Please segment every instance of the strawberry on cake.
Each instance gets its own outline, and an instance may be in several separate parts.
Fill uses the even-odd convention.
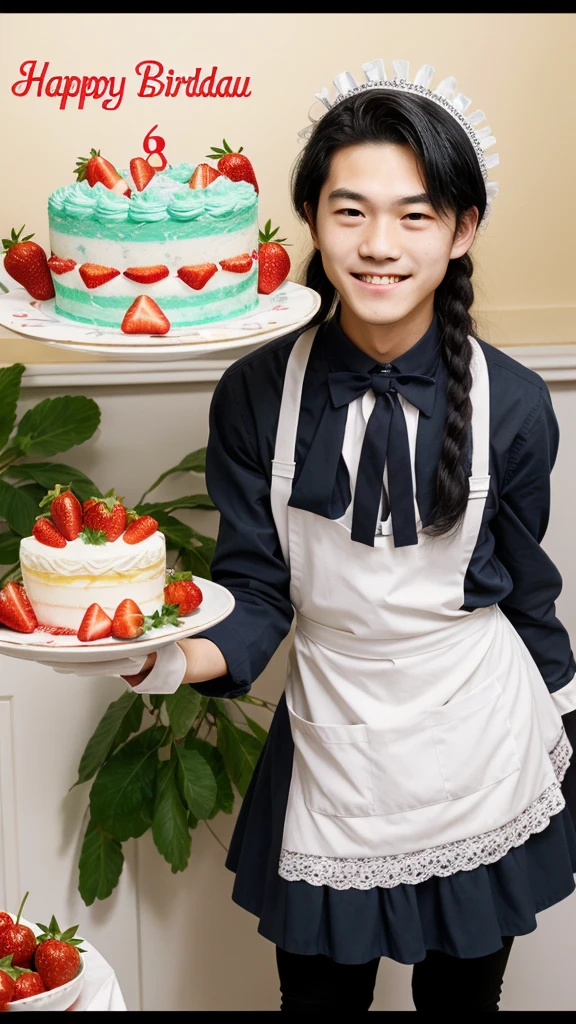
[[[139,517],[129,511],[112,490],[101,498],[94,498],[81,504],[72,491],[58,486],[43,499],[47,513],[36,521],[32,536],[23,538],[20,547],[20,559],[24,588],[39,626],[78,632],[89,609],[94,605],[99,608],[89,616],[91,630],[86,622],[79,639],[96,639],[95,633],[111,635],[111,625],[122,601],[134,604],[142,618],[162,612],[166,570],[166,549],[164,536],[158,529],[158,521],[147,515]]]

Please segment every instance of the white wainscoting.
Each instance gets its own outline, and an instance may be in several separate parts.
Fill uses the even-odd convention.
[[[111,899],[86,909],[76,893],[78,847],[87,800],[87,786],[70,791],[83,747],[107,704],[124,689],[120,680],[72,679],[26,662],[0,658],[0,818],[2,853],[0,897],[13,910],[21,890],[30,889],[28,914],[38,921],[54,911],[62,924],[80,923],[80,930],[113,964],[131,1010],[275,1010],[279,1005],[273,946],[257,933],[257,920],[231,902],[232,875],[223,868],[224,852],[204,827],[194,833],[191,863],[184,874],[173,875],[148,837],[126,844],[127,863],[118,889]],[[102,410],[102,424],[93,440],[57,458],[83,469],[104,489],[113,486],[131,502],[165,469],[176,464],[184,454],[206,444],[211,393],[230,359],[220,359],[151,364],[93,363],[29,365],[24,379],[21,412],[48,395],[84,393],[96,399]],[[576,345],[511,347],[510,354],[538,371],[549,382],[563,438],[553,478],[553,508],[545,546],[566,580],[558,611],[570,630],[576,633],[576,555],[573,537],[576,502],[573,444],[576,427]],[[537,930],[515,944],[504,990],[503,1009],[574,1010],[573,951],[576,928],[576,901],[572,898],[539,916]],[[374,1010],[411,1009],[409,969],[386,960],[380,968]],[[287,645],[285,641],[253,689],[274,702],[282,691]],[[190,492],[190,479],[170,477],[158,492],[159,499]],[[235,819],[222,816],[212,823],[224,843],[228,842]],[[216,515],[199,512],[193,519],[203,532],[216,533]]]

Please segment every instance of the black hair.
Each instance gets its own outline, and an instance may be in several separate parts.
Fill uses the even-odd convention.
[[[303,221],[308,222],[307,209],[315,219],[321,189],[328,177],[333,153],[350,145],[382,143],[409,145],[415,154],[431,205],[439,214],[454,213],[458,227],[465,211],[477,206],[480,222],[486,209],[486,189],[474,148],[465,131],[447,110],[426,97],[387,90],[369,90],[344,100],[332,107],[316,124],[295,166],[292,177],[292,200],[295,211]],[[472,380],[470,366],[472,353],[469,336],[475,334],[475,327],[470,311],[474,297],[472,282],[473,264],[469,253],[450,261],[444,278],[435,293],[435,308],[441,328],[442,354],[449,376],[447,395],[448,411],[437,475],[436,504],[426,531],[434,535],[446,534],[458,527],[466,510],[469,491],[468,443],[472,411],[470,397]],[[316,249],[307,262],[304,282],[321,295],[321,306],[311,325],[325,321],[334,310],[338,294],[324,271],[321,253]]]

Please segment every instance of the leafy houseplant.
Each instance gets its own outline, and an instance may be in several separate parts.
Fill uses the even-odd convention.
[[[267,736],[266,730],[246,713],[243,704],[273,710],[274,704],[248,695],[229,701],[201,696],[192,686],[182,685],[172,696],[148,695],[148,702],[140,694],[125,692],[109,706],[90,739],[81,758],[76,786],[94,779],[90,793],[90,815],[79,859],[79,891],[86,905],[108,898],[117,884],[123,867],[122,843],[150,831],[155,845],[175,873],[186,869],[191,853],[192,833],[202,821],[213,834],[209,822],[220,812],[231,814],[235,800],[234,787],[243,798]],[[215,509],[209,497],[201,493],[161,502],[143,501],[168,475],[187,472],[203,473],[205,468],[205,448],[188,454],[180,463],[163,473],[143,495],[134,510],[157,518],[166,540],[173,567],[208,579],[215,541],[196,531],[173,515],[180,510]]]
[[[86,905],[109,896],[117,884],[123,867],[122,842],[151,830],[155,844],[175,872],[185,869],[191,853],[191,833],[203,821],[211,831],[209,823],[219,812],[232,813],[236,790],[243,798],[267,735],[266,730],[244,712],[246,703],[272,711],[273,704],[248,695],[234,702],[203,697],[186,684],[167,697],[150,695],[147,703],[140,694],[126,692],[109,705],[82,754],[75,786],[94,779],[90,794],[90,817],[83,842],[79,865],[79,888]],[[0,588],[11,579],[20,579],[19,548],[20,538],[31,534],[44,494],[59,484],[69,484],[81,501],[103,493],[82,471],[62,463],[26,460],[58,454],[91,438],[100,423],[100,408],[91,398],[66,396],[42,401],[15,423],[24,365],[16,364],[0,370]],[[215,509],[207,494],[193,494],[165,501],[145,500],[170,475],[190,472],[199,475],[205,470],[205,448],[192,452],[163,474],[145,491],[134,510],[154,516],[164,534],[172,567],[208,579],[215,541],[197,531],[177,517],[176,512]]]

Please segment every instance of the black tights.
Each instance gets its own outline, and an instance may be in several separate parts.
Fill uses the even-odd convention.
[[[504,973],[513,941],[513,937],[502,937],[503,948],[487,956],[469,959],[454,957],[438,951],[429,951],[425,959],[413,966],[412,993],[416,1011],[454,1011],[497,1012]],[[380,957],[363,964],[340,964],[324,955],[305,955],[290,953],[278,947],[276,951],[282,997],[281,1010],[295,1012],[316,1012],[324,1010],[366,1011],[371,1007]]]

